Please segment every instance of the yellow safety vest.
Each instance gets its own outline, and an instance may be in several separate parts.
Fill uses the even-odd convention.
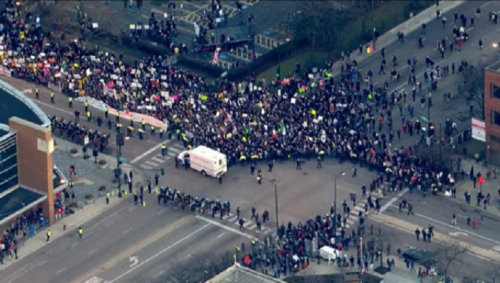
[[[85,108],[86,107],[88,106],[88,102],[86,100],[84,103]]]
[[[145,120],[143,119],[142,118],[141,124],[144,125],[146,124]]]
[[[90,111],[89,111],[86,113],[87,117],[90,117],[91,115]]]
[[[68,101],[71,102],[72,102],[72,97],[68,97]]]
[[[50,96],[53,97],[54,97],[54,92],[50,92]]]

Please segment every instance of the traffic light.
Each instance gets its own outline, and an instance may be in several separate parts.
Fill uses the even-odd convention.
[[[276,72],[275,77],[278,78],[280,77],[280,73],[281,73],[280,67],[279,66],[276,70]]]
[[[164,168],[160,168],[160,172],[162,176],[166,173],[164,173]]]

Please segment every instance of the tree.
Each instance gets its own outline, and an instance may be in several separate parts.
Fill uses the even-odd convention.
[[[485,74],[484,69],[488,66],[488,62],[492,62],[489,60],[481,60],[476,63],[475,66],[471,66],[466,68],[462,71],[462,76],[463,82],[459,85],[458,89],[461,96],[465,97],[469,105],[471,104],[475,107],[472,115],[480,119],[485,120],[484,105],[485,102],[484,97],[484,86]]]
[[[235,262],[233,253],[228,252],[218,255],[214,255],[213,253],[205,252],[197,255],[191,259],[183,261],[172,261],[168,263],[168,270],[165,274],[154,279],[146,279],[150,282],[155,283],[165,283],[204,282],[215,276],[231,266]]]
[[[436,255],[437,267],[440,268],[445,279],[451,276],[452,272],[452,265],[460,266],[463,262],[464,256],[469,250],[467,246],[462,245],[458,243],[454,243],[451,245],[445,246],[440,249],[436,251]]]
[[[394,235],[394,234],[391,233],[382,229],[381,226],[378,226],[376,231],[374,231],[370,238],[371,242],[372,240],[374,244],[375,253],[379,253],[379,266],[380,272],[384,271],[387,269],[384,265],[384,254],[388,248],[388,247],[393,239]]]
[[[295,42],[300,45],[315,47],[316,46],[323,46],[331,49],[341,39],[341,35],[346,22],[351,18],[351,14],[348,9],[344,9],[338,2],[332,1],[305,1],[301,3],[300,12],[294,18],[292,25],[292,29]]]

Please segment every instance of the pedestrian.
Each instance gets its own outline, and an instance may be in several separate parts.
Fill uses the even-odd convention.
[[[240,231],[243,230],[244,221],[243,218],[239,218],[239,229]]]
[[[47,229],[46,236],[46,242],[49,242],[50,240],[51,233],[50,229]]]
[[[451,223],[452,225],[456,225],[457,223],[456,217],[455,213],[453,213]]]
[[[110,195],[109,191],[106,191],[106,204],[109,204],[109,199]]]
[[[421,233],[419,229],[418,228],[415,230],[416,240],[419,241],[420,237],[420,233]]]
[[[83,230],[81,226],[80,226],[78,230],[78,234],[81,240],[83,237]]]

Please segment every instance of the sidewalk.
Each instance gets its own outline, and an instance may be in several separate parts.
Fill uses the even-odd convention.
[[[465,204],[464,193],[467,191],[471,193],[472,197],[471,202],[471,206],[476,207],[476,198],[477,192],[482,191],[483,195],[491,194],[491,200],[488,208],[486,211],[500,217],[500,196],[499,192],[500,188],[500,180],[497,179],[500,178],[497,172],[497,178],[496,180],[493,171],[494,167],[485,167],[482,162],[476,163],[475,160],[462,158],[461,167],[465,172],[465,180],[457,185],[457,196],[456,200],[464,204]],[[470,180],[469,173],[473,165],[474,169],[474,174],[481,173],[484,179],[483,185],[476,184],[476,189],[474,189],[473,182]],[[489,170],[491,173],[491,177],[489,181],[487,178],[487,173]],[[483,206],[481,203],[481,210]]]
[[[108,163],[108,168],[104,169],[99,169],[98,165],[93,163],[93,157],[89,159],[83,159],[82,156],[75,158],[70,157],[69,150],[76,147],[81,153],[81,146],[56,138],[55,137],[57,145],[54,154],[54,164],[67,176],[67,171],[65,167],[69,164],[74,164],[78,171],[79,181],[75,181],[74,189],[68,189],[75,191],[76,199],[80,206],[74,209],[75,213],[56,220],[48,227],[51,232],[51,242],[55,241],[59,238],[71,233],[77,233],[76,229],[96,217],[103,214],[117,205],[126,198],[118,198],[115,192],[110,198],[110,203],[106,204],[105,197],[99,197],[97,189],[101,186],[106,185],[110,192],[116,185],[112,184],[113,177],[113,170],[116,166],[116,158],[99,153],[98,160],[106,160]],[[44,229],[38,230],[34,236],[28,237],[24,240],[18,239],[18,252],[19,258],[24,258],[35,252],[46,245],[46,232],[47,226]],[[14,259],[5,258],[4,264],[0,270],[6,268],[14,262]],[[142,182],[142,175],[135,171],[134,180],[136,184]],[[83,201],[85,194],[91,194],[95,197],[90,201]],[[86,227],[86,232],[95,228],[92,227]]]
[[[350,58],[356,60],[358,63],[367,58],[379,52],[383,48],[397,41],[397,33],[402,32],[405,36],[420,28],[422,24],[431,22],[432,20],[436,19],[436,12],[438,8],[443,14],[457,7],[466,2],[462,0],[453,0],[449,1],[440,1],[439,6],[434,5],[421,12],[413,17],[381,35],[378,39],[376,45],[376,49],[370,54],[363,53],[361,56],[355,49],[351,54]],[[341,67],[343,62],[339,60],[333,64],[333,70],[332,75],[336,77],[340,74]],[[369,46],[372,42],[368,42],[363,46]]]

